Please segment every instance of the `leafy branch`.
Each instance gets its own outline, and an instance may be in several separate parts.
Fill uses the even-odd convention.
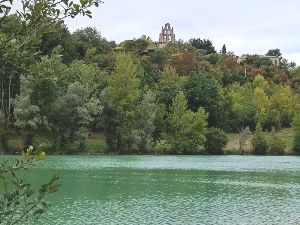
[[[26,182],[26,180],[18,177],[17,172],[23,170],[27,170],[31,166],[35,166],[37,162],[45,159],[45,153],[41,151],[37,151],[34,153],[32,147],[29,147],[26,151],[22,153],[22,159],[17,160],[12,164],[7,160],[6,160],[0,164],[0,180],[2,180],[3,189],[3,193],[0,192],[0,224],[4,224],[8,225],[21,223],[23,221],[30,218],[37,218],[43,214],[49,205],[45,200],[47,194],[56,192],[60,185],[60,172],[57,172],[51,179],[48,183],[42,185],[36,194],[30,183]]]

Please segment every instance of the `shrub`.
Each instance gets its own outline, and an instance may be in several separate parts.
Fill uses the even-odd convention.
[[[228,142],[228,138],[224,131],[220,130],[222,129],[214,128],[210,128],[206,136],[205,149],[208,154],[219,155],[223,155],[224,153],[224,148],[227,144]]]
[[[269,140],[268,145],[268,149],[267,151],[268,155],[284,155],[285,150],[286,148],[286,144],[284,140],[278,137],[273,134],[271,138]]]
[[[295,115],[293,122],[293,127],[295,135],[294,137],[293,144],[293,149],[296,154],[300,154],[300,113],[299,113]]]
[[[294,140],[293,143],[293,149],[296,154],[300,154],[300,134],[295,134]]]
[[[161,140],[157,142],[154,148],[155,153],[162,154],[167,154],[171,153],[171,145],[169,144],[164,140]]]
[[[256,126],[256,128],[251,141],[252,142],[253,150],[253,154],[258,155],[265,155],[267,153],[268,145],[266,138],[262,130],[260,123],[259,122]]]

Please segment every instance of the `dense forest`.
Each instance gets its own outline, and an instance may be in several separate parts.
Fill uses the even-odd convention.
[[[155,42],[145,35],[132,40],[126,40],[120,43],[106,40],[99,31],[91,27],[82,28],[72,33],[61,20],[57,21],[44,18],[42,27],[35,27],[34,22],[24,16],[13,14],[0,18],[0,29],[1,60],[0,81],[0,149],[4,152],[10,152],[7,143],[11,136],[22,137],[22,148],[32,145],[38,139],[52,143],[47,152],[56,154],[67,153],[72,145],[76,144],[79,153],[87,152],[86,139],[93,133],[101,134],[106,141],[108,153],[138,153],[195,154],[199,153],[222,154],[222,149],[227,143],[226,133],[240,133],[240,143],[247,133],[254,132],[252,142],[254,154],[283,154],[282,149],[276,149],[285,144],[274,137],[267,141],[263,131],[273,131],[294,126],[295,134],[294,149],[299,152],[300,126],[299,118],[300,106],[300,67],[282,57],[280,49],[271,49],[266,54],[280,57],[280,65],[276,66],[268,59],[257,56],[250,56],[243,62],[238,65],[235,53],[227,51],[225,43],[220,51],[216,50],[210,39],[193,38],[186,42],[178,41],[159,49]],[[33,32],[46,27],[38,36]]]

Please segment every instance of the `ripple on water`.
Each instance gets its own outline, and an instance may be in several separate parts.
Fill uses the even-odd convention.
[[[33,172],[32,177],[37,178],[44,176],[46,172],[51,174],[54,168],[60,167],[64,169],[62,189],[51,199],[52,205],[48,214],[35,224],[64,225],[122,224],[129,225],[136,224],[143,225],[150,224],[175,225],[179,224],[228,225],[236,224],[241,225],[255,224],[260,225],[270,224],[275,225],[296,225],[300,218],[300,157],[246,157],[234,156],[212,157],[188,157],[166,156],[161,157],[149,156],[77,157],[69,156],[67,157],[49,157],[48,162]]]

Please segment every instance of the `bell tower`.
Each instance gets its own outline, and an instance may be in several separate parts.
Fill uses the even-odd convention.
[[[158,47],[163,48],[161,47],[165,47],[168,43],[175,43],[176,39],[175,38],[174,28],[172,27],[171,27],[170,23],[166,23],[164,27],[162,27],[161,32],[159,35],[159,40]]]

